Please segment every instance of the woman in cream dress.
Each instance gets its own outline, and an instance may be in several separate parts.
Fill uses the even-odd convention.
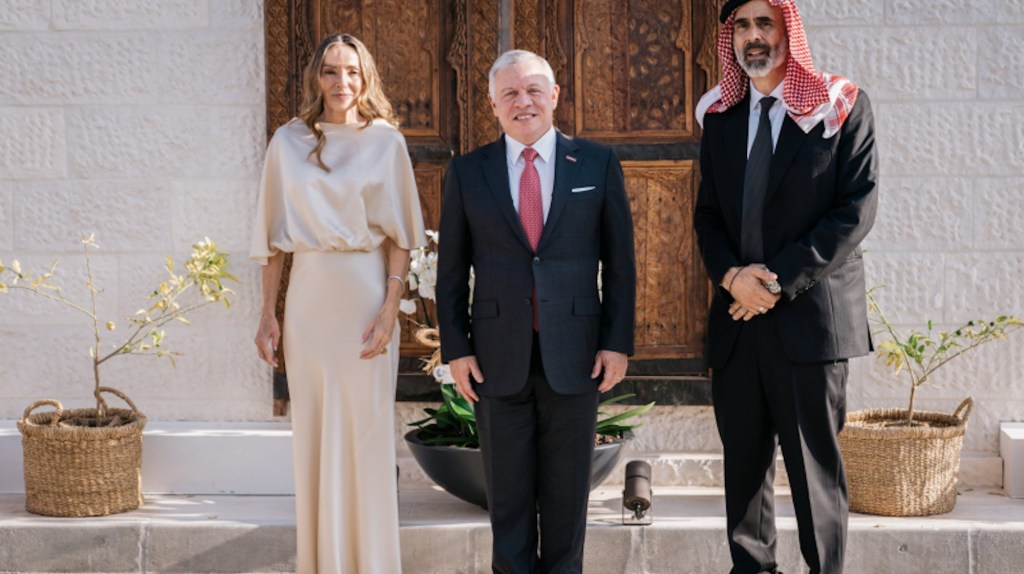
[[[279,128],[268,145],[250,256],[262,264],[263,309],[255,342],[261,359],[276,367],[274,353],[282,334],[274,313],[285,251],[293,254],[283,325],[283,341],[292,406],[293,452],[296,489],[297,563],[298,573],[397,573],[401,572],[394,446],[394,397],[398,360],[398,309],[410,260],[409,251],[424,244],[425,236],[417,190],[404,138],[396,127],[391,105],[381,91],[379,75],[365,45],[349,35],[337,34],[324,39],[303,74],[303,105],[298,116]]]

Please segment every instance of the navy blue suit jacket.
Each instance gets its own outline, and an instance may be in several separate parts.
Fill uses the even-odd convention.
[[[555,176],[551,206],[536,253],[531,248],[514,207],[509,187],[505,137],[451,161],[446,172],[440,225],[437,300],[442,357],[445,362],[475,354],[486,383],[476,386],[477,394],[494,397],[508,396],[521,390],[528,377],[533,336],[532,293],[536,286],[540,344],[546,378],[553,390],[567,395],[593,391],[599,382],[589,378],[598,349],[634,353],[635,267],[632,221],[621,165],[611,148],[581,139],[570,139],[558,133],[555,155]],[[476,274],[471,308],[468,281],[471,266]],[[597,285],[599,260],[602,264],[602,296]]]

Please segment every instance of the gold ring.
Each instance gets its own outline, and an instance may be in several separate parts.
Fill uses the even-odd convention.
[[[383,355],[387,353],[387,349],[388,348],[384,347],[380,349],[380,354]]]

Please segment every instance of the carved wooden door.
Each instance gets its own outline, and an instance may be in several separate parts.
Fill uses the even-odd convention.
[[[696,99],[714,79],[716,16],[720,0],[321,0],[266,0],[268,134],[294,115],[298,105],[300,72],[321,37],[331,32],[349,32],[363,40],[376,59],[387,94],[398,111],[411,154],[428,227],[437,229],[443,171],[450,158],[493,140],[501,133],[487,101],[487,75],[494,58],[505,49],[520,48],[537,52],[550,60],[562,89],[555,124],[566,134],[604,142],[615,147],[623,162],[635,225],[638,270],[637,357],[631,371],[643,377],[706,374],[703,337],[709,287],[699,260],[690,219],[698,182],[699,130],[692,115]],[[422,353],[405,335],[403,353]]]
[[[675,376],[706,373],[704,337],[709,287],[699,256],[692,228],[692,211],[699,181],[699,129],[693,116],[696,101],[715,72],[716,15],[718,2],[703,0],[516,0],[512,32],[515,45],[542,53],[551,61],[563,90],[556,120],[562,131],[613,145],[622,161],[633,212],[638,270],[637,301],[637,358],[632,373],[647,376]]]

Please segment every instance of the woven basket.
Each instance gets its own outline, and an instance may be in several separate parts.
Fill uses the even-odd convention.
[[[68,517],[100,516],[122,512],[138,508],[142,502],[141,487],[142,434],[146,421],[133,402],[117,389],[100,387],[94,391],[100,408],[64,410],[60,402],[52,399],[38,401],[29,406],[17,424],[22,436],[27,511],[40,515]],[[71,425],[66,422],[78,418],[98,418],[120,417],[123,425],[110,427],[91,427]],[[108,408],[100,393],[112,393],[129,405],[130,409]],[[33,410],[44,405],[53,405],[56,411],[32,414]]]
[[[952,415],[938,412],[915,412],[913,420],[933,425],[918,427],[882,426],[874,427],[866,426],[875,423],[897,422],[906,418],[908,411],[900,409],[875,409],[852,412],[847,417],[845,426],[838,439],[845,462],[849,489],[850,511],[869,514],[891,516],[921,516],[945,513],[954,509],[957,493],[956,489],[962,443],[973,402],[973,398],[966,398]]]

